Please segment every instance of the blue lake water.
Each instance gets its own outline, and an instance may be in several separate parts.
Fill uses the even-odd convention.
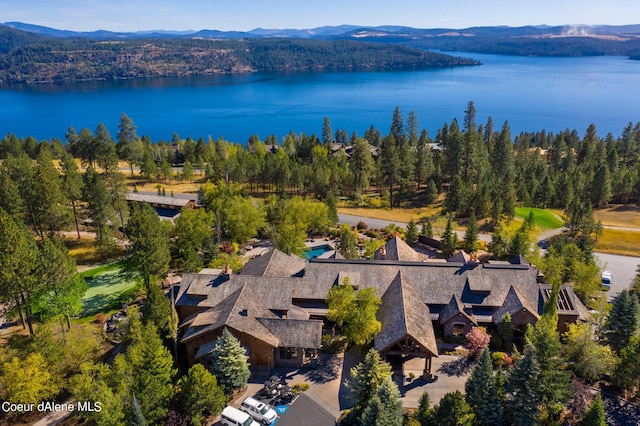
[[[147,134],[155,141],[171,139],[175,131],[182,137],[224,137],[229,140],[243,143],[254,133],[263,138],[273,133],[280,138],[290,131],[321,134],[323,117],[329,117],[334,131],[339,128],[362,133],[373,124],[384,134],[388,133],[394,107],[399,106],[405,119],[411,109],[415,111],[421,128],[426,128],[433,136],[439,127],[455,118],[462,119],[467,102],[472,100],[476,106],[478,123],[483,123],[491,114],[497,129],[508,119],[514,135],[522,131],[577,129],[581,136],[591,122],[595,124],[601,137],[610,132],[618,136],[629,121],[640,121],[640,62],[621,57],[555,58],[521,57],[475,54],[463,54],[484,62],[483,66],[417,71],[387,72],[337,72],[259,73],[229,76],[145,79],[51,85],[26,85],[0,86],[0,134],[11,132],[21,137],[31,135],[39,139],[62,138],[69,126],[94,130],[99,122],[104,122],[115,138],[121,113],[125,112],[135,121],[140,135]]]

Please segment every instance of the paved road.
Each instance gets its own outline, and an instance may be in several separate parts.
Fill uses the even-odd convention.
[[[594,253],[600,262],[603,268],[610,271],[612,275],[612,283],[611,288],[608,292],[607,299],[611,300],[621,291],[628,288],[636,274],[636,270],[640,264],[640,257],[625,256],[602,253]]]

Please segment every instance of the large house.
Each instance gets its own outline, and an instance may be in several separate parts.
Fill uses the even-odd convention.
[[[430,373],[432,357],[437,356],[436,332],[443,335],[463,335],[476,325],[493,326],[507,313],[511,314],[513,326],[520,329],[536,322],[541,315],[544,302],[549,298],[550,286],[542,283],[536,268],[521,258],[514,259],[513,263],[481,264],[469,261],[467,256],[459,256],[448,262],[428,261],[397,237],[392,239],[375,255],[374,260],[314,259],[306,261],[298,257],[273,250],[247,263],[241,273],[235,275],[228,271],[220,275],[184,274],[176,299],[176,306],[181,320],[182,338],[190,362],[205,362],[223,328],[228,327],[247,349],[251,367],[266,370],[278,365],[298,365],[304,362],[306,356],[321,347],[323,323],[328,311],[326,297],[331,287],[347,282],[356,289],[373,287],[383,301],[377,314],[383,328],[374,340],[374,346],[385,359],[420,357],[425,359],[425,375]],[[587,309],[577,298],[571,287],[564,286],[557,303],[560,323],[586,320],[589,314]]]

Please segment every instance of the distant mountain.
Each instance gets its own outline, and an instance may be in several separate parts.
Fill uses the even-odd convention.
[[[197,31],[171,31],[165,30],[126,32],[117,32],[102,30],[87,32],[68,31],[20,22],[7,22],[1,25],[19,30],[51,37],[80,37],[94,39],[157,38],[190,37],[224,39],[259,38],[284,38],[361,39],[373,38],[376,42],[388,40],[395,42],[405,39],[416,39],[434,37],[520,37],[543,36],[582,36],[615,35],[623,36],[640,35],[640,25],[624,25],[620,26],[600,25],[574,25],[552,26],[543,25],[515,27],[504,26],[474,27],[460,29],[448,28],[423,29],[410,27],[385,25],[381,26],[364,26],[350,25],[328,26],[306,29],[272,29],[258,28],[248,31],[223,31],[211,29],[204,29]]]

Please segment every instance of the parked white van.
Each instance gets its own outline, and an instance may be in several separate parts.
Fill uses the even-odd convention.
[[[253,418],[247,414],[231,406],[227,406],[222,412],[221,419],[221,424],[231,426],[259,426],[259,424],[253,420]]]
[[[269,425],[273,423],[278,417],[275,411],[266,404],[248,396],[242,403],[240,409],[250,415],[256,420],[260,422],[265,425]]]

